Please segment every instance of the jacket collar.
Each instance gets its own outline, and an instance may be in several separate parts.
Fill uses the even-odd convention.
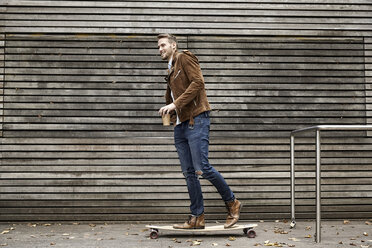
[[[170,71],[168,68],[168,75],[171,75],[174,71],[174,67],[176,62],[178,58],[179,52],[176,50],[173,55],[172,59],[172,63]]]

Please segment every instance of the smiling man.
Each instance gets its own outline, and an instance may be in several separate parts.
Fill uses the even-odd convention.
[[[171,114],[171,120],[174,124],[174,139],[181,166],[182,171],[185,177],[190,200],[190,208],[191,214],[189,218],[185,223],[174,225],[174,228],[183,229],[204,229],[205,225],[203,196],[199,179],[199,175],[208,180],[214,185],[224,201],[229,214],[223,227],[227,228],[231,227],[238,221],[242,204],[235,197],[230,188],[222,176],[215,168],[211,166],[208,160],[210,120],[209,116],[210,106],[206,94],[204,80],[197,56],[186,50],[178,52],[177,42],[176,37],[170,34],[160,34],[158,37],[158,47],[160,55],[162,59],[168,61],[167,91],[165,95],[166,105],[159,109],[159,115]]]

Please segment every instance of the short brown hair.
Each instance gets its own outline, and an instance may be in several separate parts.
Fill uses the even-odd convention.
[[[177,39],[174,35],[167,33],[163,33],[165,34],[160,34],[157,36],[158,40],[163,38],[167,38],[168,39],[170,43],[176,43],[176,48],[178,48]]]

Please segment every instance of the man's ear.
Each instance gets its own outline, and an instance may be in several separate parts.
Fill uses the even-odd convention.
[[[173,42],[171,45],[173,50],[175,50],[177,45],[176,42]]]

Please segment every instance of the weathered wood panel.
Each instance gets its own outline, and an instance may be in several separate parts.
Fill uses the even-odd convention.
[[[187,214],[188,198],[172,139],[172,128],[162,127],[156,110],[163,105],[165,65],[159,58],[156,46],[156,35],[118,35],[25,34],[11,33],[6,35],[4,101],[4,136],[2,140],[2,159],[0,179],[2,220],[160,220],[165,212],[172,221],[180,220]],[[289,218],[289,132],[294,129],[317,124],[364,124],[366,120],[366,104],[364,39],[359,37],[322,37],[200,36],[179,36],[181,49],[187,48],[198,55],[204,73],[208,95],[213,108],[212,117],[210,156],[211,163],[222,172],[236,194],[248,208],[243,209],[242,220]],[[365,132],[325,133],[323,143],[323,192],[324,216],[328,218],[364,218],[372,213],[371,164],[372,140],[365,139]],[[305,218],[314,217],[315,192],[313,138],[299,138],[297,145],[297,191],[298,217]],[[206,181],[202,180],[209,220],[224,219],[224,206],[214,188]]]
[[[4,53],[5,47],[5,35],[1,32],[3,32],[3,26],[2,28],[0,24],[0,138],[2,137],[3,133],[3,124],[4,118],[3,120],[4,113],[3,109],[4,91],[3,92],[4,84],[5,64],[5,51]],[[0,165],[1,163],[2,154],[0,151]],[[1,140],[0,143],[1,145]]]
[[[368,124],[372,124],[372,38],[368,37],[368,39],[366,36],[365,41],[365,60],[366,88],[366,102],[367,122]],[[372,137],[372,132],[370,131],[369,130],[368,135],[368,136]]]
[[[370,17],[372,12],[372,5],[370,1],[332,1],[328,0],[312,1],[280,1],[276,0],[264,1],[174,1],[170,2],[160,1],[149,1],[143,2],[129,1],[30,1],[6,0],[1,7],[6,9],[5,32],[29,32],[30,27],[34,32],[77,33],[136,33],[149,34],[171,32],[176,34],[205,35],[278,35],[323,36],[370,36],[372,28],[372,22]]]

